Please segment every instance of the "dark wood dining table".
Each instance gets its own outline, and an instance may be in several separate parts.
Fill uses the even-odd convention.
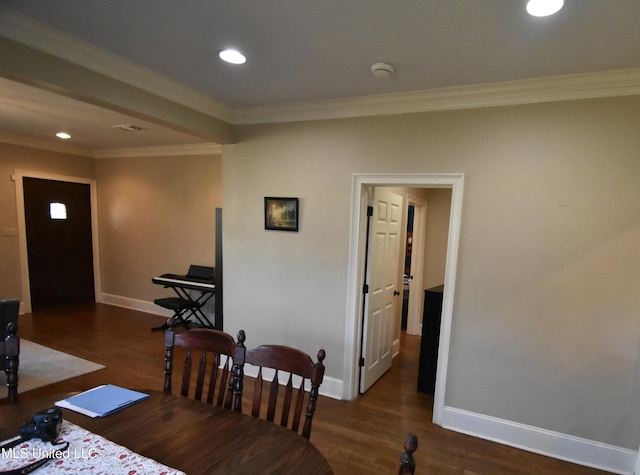
[[[328,461],[311,442],[295,432],[270,422],[184,397],[156,391],[143,391],[151,396],[141,401],[105,417],[91,418],[63,408],[63,418],[85,429],[101,436],[132,451],[189,474],[310,474],[324,475],[333,473]],[[73,394],[62,394],[0,406],[0,442],[19,434],[21,425],[36,412],[53,406],[56,401],[67,398]]]

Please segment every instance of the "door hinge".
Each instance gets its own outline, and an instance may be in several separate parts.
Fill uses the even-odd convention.
[[[359,365],[360,367],[364,367],[365,365],[365,360],[362,356],[359,361]]]
[[[369,288],[368,284],[364,284],[363,289],[363,294],[368,294],[369,290]]]
[[[374,208],[372,206],[368,206],[367,209],[367,216],[369,217],[373,216],[373,214]]]

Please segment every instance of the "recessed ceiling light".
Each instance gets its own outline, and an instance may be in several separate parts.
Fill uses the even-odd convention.
[[[558,12],[562,8],[564,4],[564,0],[529,0],[527,4],[526,9],[529,14],[533,16],[539,17],[543,17],[552,15]]]
[[[65,132],[59,132],[55,134],[57,137],[64,140],[72,138],[71,137],[71,135]]]
[[[243,64],[246,62],[246,58],[243,54],[236,50],[232,49],[227,49],[219,52],[219,57],[224,61],[233,64]]]

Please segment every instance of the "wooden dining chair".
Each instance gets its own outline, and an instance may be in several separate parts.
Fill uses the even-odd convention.
[[[276,414],[279,414],[280,425],[297,432],[301,429],[301,435],[309,440],[318,396],[318,391],[323,379],[325,368],[323,364],[325,357],[325,349],[320,349],[317,355],[318,360],[315,364],[309,355],[295,348],[279,345],[262,345],[256,348],[247,349],[244,355],[244,360],[238,355],[237,377],[239,381],[243,382],[243,364],[249,364],[258,368],[258,373],[253,386],[253,399],[251,413],[254,417],[261,417],[261,407],[266,404],[266,412],[265,419],[272,422],[276,421]],[[239,346],[244,346],[244,334],[239,332],[238,339]],[[281,386],[280,376],[287,382]],[[269,386],[268,391],[263,391],[264,386]],[[261,400],[265,392],[265,401]],[[304,421],[301,426],[304,411]]]
[[[7,400],[10,404],[17,402],[18,396],[18,375],[20,344],[19,338],[17,334],[18,328],[19,300],[15,299],[8,299],[4,300],[0,300],[0,371],[6,372]]]
[[[165,333],[165,370],[164,393],[171,393],[174,357],[175,347],[186,349],[186,354],[184,360],[180,394],[185,397],[189,397],[190,390],[194,389],[194,399],[202,401],[206,386],[206,402],[212,404],[241,412],[241,404],[242,386],[234,376],[234,359],[237,347],[235,340],[231,335],[217,330],[205,328],[191,329],[177,334],[174,329],[175,322],[170,319],[167,324],[169,328]],[[192,367],[197,365],[197,369],[192,372]]]
[[[12,404],[18,402],[18,373],[19,361],[20,341],[16,333],[17,326],[12,322],[7,325],[7,334],[4,340],[3,359],[4,357],[4,370],[6,374],[6,384],[8,392],[7,401]]]
[[[412,433],[409,433],[404,440],[404,452],[399,456],[399,461],[393,474],[396,475],[414,475],[416,466],[413,454],[417,449],[418,445],[418,439],[416,435]]]

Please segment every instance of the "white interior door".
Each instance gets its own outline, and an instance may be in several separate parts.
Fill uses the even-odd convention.
[[[365,313],[362,344],[364,361],[361,369],[360,390],[362,394],[392,366],[393,327],[395,316],[396,293],[400,291],[398,287],[399,263],[399,256],[402,232],[403,197],[380,187],[375,188],[373,211],[369,236],[368,270],[367,281],[370,288],[365,301]]]

